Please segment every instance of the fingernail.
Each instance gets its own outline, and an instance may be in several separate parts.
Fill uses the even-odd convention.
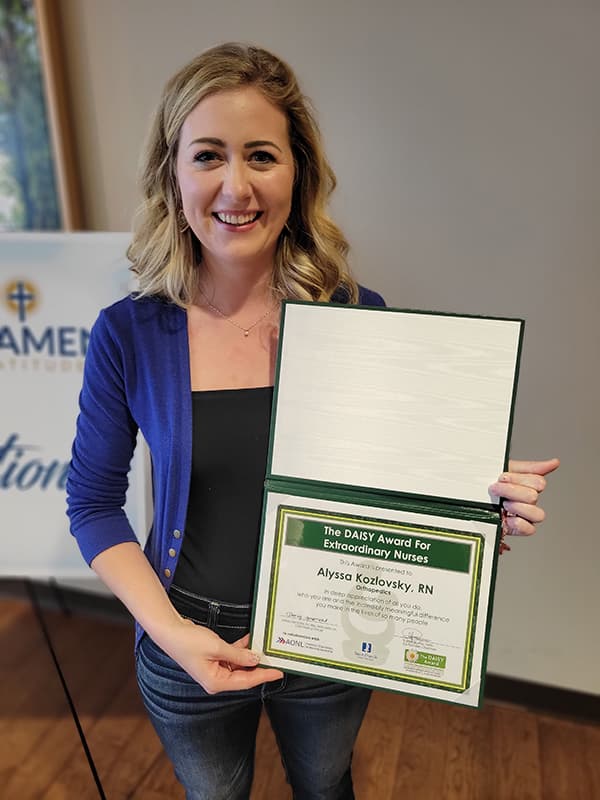
[[[500,476],[499,481],[504,482],[509,482],[509,476],[505,473],[504,473]]]
[[[251,651],[250,654],[250,661],[255,664],[259,663],[260,659],[260,654]]]

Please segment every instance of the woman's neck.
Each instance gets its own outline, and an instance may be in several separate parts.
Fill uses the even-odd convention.
[[[254,268],[247,266],[221,264],[217,267],[209,263],[204,262],[200,265],[199,284],[199,297],[196,301],[203,305],[203,300],[212,303],[225,313],[232,314],[243,307],[254,306],[264,306],[273,302],[272,280],[273,266],[259,266]]]

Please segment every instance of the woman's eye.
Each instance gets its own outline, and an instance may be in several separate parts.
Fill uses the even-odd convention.
[[[253,161],[260,164],[265,164],[274,163],[276,159],[270,152],[264,151],[254,151],[249,158]]]
[[[210,164],[219,160],[220,158],[219,154],[214,151],[202,151],[195,154],[193,159],[195,163],[206,164]]]

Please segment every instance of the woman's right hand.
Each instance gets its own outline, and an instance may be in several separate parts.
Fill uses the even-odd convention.
[[[233,644],[228,644],[213,631],[184,618],[176,611],[153,569],[137,543],[123,542],[100,552],[93,560],[91,566],[102,580],[124,604],[154,642],[172,658],[210,694],[222,691],[233,691],[251,688],[262,683],[281,679],[283,674],[279,670],[257,667],[259,656],[247,649],[249,637],[244,637]]]
[[[275,669],[258,667],[259,655],[248,649],[249,638],[248,634],[233,644],[227,643],[213,631],[181,617],[156,643],[210,694],[225,691],[233,691],[251,688],[260,684],[281,679],[284,673]]]

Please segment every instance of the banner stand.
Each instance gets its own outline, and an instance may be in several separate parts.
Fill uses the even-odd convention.
[[[48,580],[48,584],[51,589],[59,609],[65,616],[70,617],[72,614],[71,610],[66,603],[64,595],[56,578],[50,577]]]
[[[57,672],[76,728],[101,800],[107,800],[90,750],[86,739],[72,698],[65,678],[52,643],[50,635],[44,619],[42,610],[36,594],[34,584],[31,579],[25,578],[24,583],[30,599],[32,608],[36,617]],[[71,613],[64,602],[64,598],[55,579],[49,579],[53,589],[62,613],[69,616]]]
[[[69,595],[52,576],[62,579],[86,577],[90,574],[73,537],[68,535],[65,517],[65,488],[84,366],[91,329],[100,309],[129,294],[136,286],[125,254],[132,234],[83,232],[19,233],[0,233],[0,371],[2,387],[2,422],[0,426],[0,487],[3,527],[13,535],[0,564],[0,578],[17,579],[25,589],[57,671],[101,800],[106,798],[42,612],[44,593],[36,580],[45,580],[60,612],[70,616]],[[130,484],[125,510],[142,543],[151,518],[150,460],[144,447],[138,447],[131,467]]]

